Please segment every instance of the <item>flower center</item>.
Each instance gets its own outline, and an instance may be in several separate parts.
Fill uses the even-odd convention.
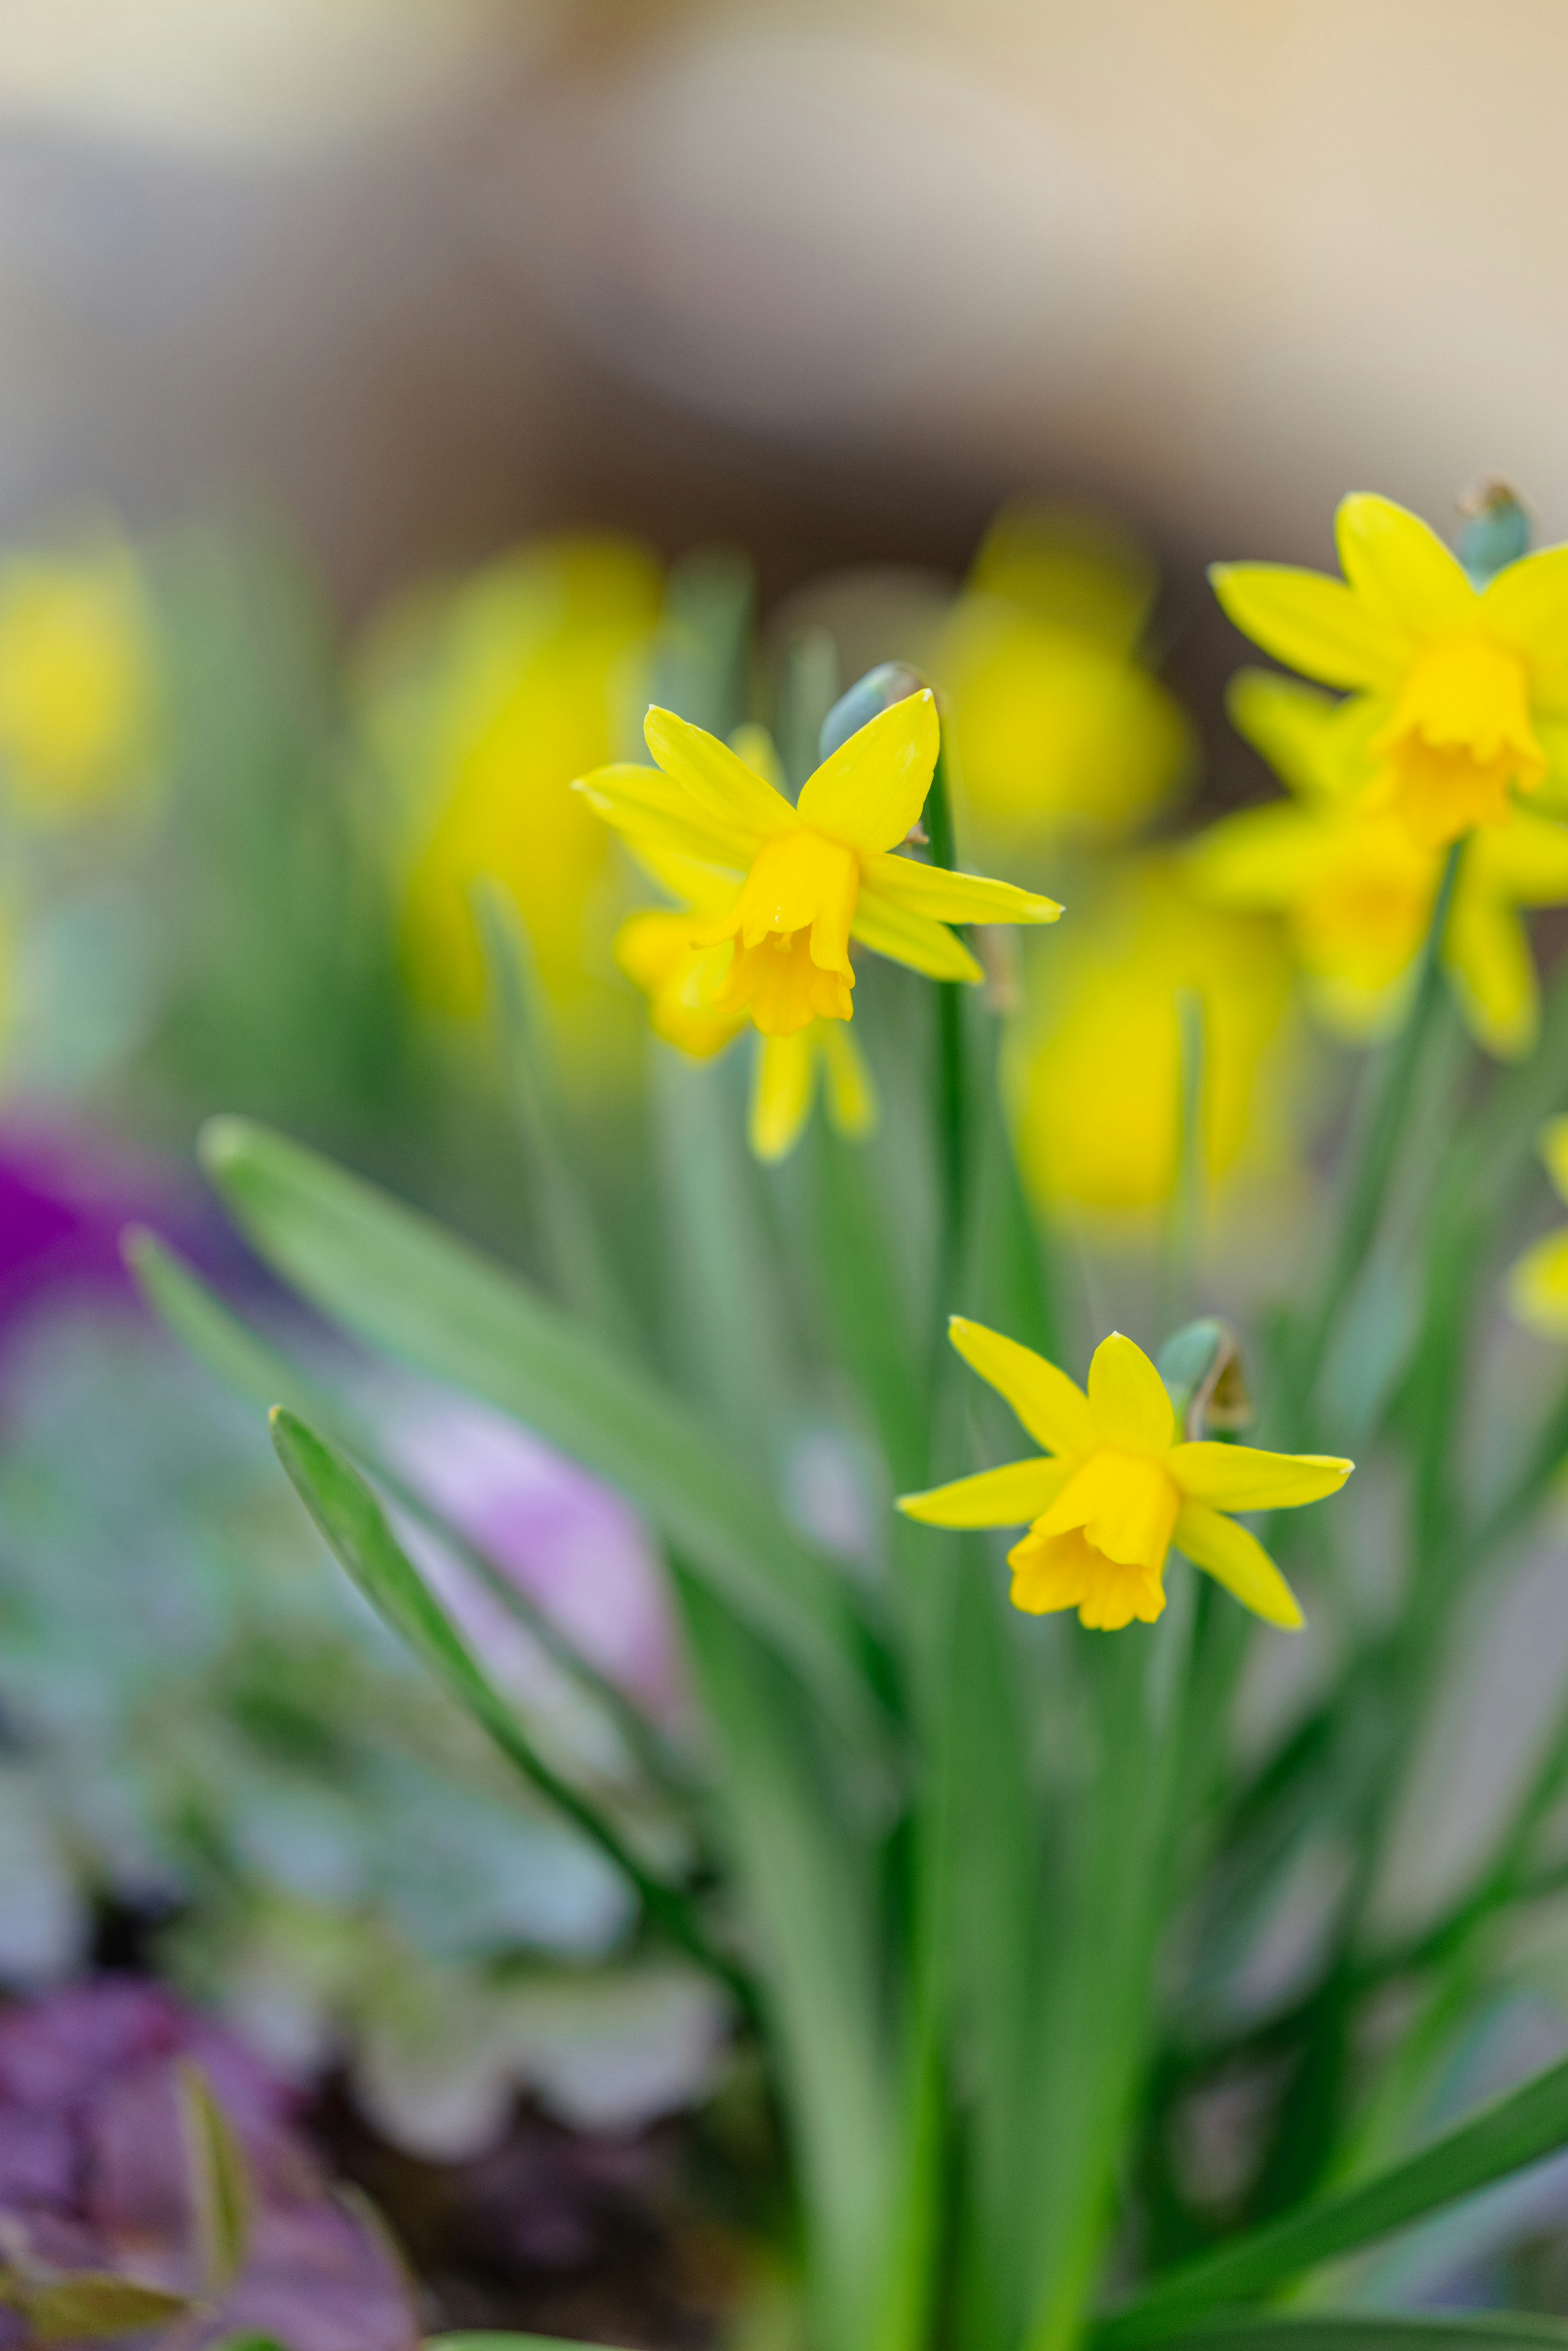
[[[860,864],[853,851],[806,827],[777,835],[764,844],[728,913],[693,935],[699,946],[732,940],[732,961],[717,999],[717,1008],[731,1014],[748,1014],[762,1034],[782,1036],[796,1032],[816,1018],[849,1020],[852,1013],[849,935],[860,889]]]
[[[1538,788],[1548,768],[1531,720],[1528,672],[1521,656],[1487,638],[1469,637],[1434,641],[1423,647],[1411,664],[1391,719],[1371,745],[1382,763],[1366,804],[1398,815],[1415,840],[1427,846],[1442,846],[1478,825],[1500,825],[1508,820],[1510,786],[1527,791]]]
[[[1090,1456],[1049,1510],[1009,1555],[1015,1574],[1011,1598],[1019,1607],[1035,1614],[1076,1607],[1085,1626],[1116,1630],[1134,1618],[1152,1623],[1164,1609],[1163,1569],[1179,1505],[1177,1489],[1159,1460],[1108,1451]]]

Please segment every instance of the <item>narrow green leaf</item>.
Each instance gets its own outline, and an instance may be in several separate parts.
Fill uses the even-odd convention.
[[[630,1335],[629,1318],[603,1257],[582,1177],[570,1160],[563,1097],[549,1013],[541,997],[530,939],[516,901],[494,877],[483,876],[470,893],[487,975],[505,1082],[534,1207],[559,1294],[572,1311],[608,1338],[624,1339]]]
[[[1260,2294],[1299,2273],[1391,2232],[1540,2159],[1568,2143],[1568,2059],[1498,2099],[1427,2147],[1371,2179],[1325,2196],[1172,2273],[1102,2324],[1095,2339],[1105,2349],[1163,2341],[1213,2307]]]
[[[644,1868],[610,1820],[549,1765],[484,1673],[397,1542],[372,1493],[350,1465],[297,1417],[280,1406],[272,1413],[274,1442],[284,1467],[329,1546],[373,1607],[476,1719],[512,1763],[612,1861],[636,1890],[650,1915],[678,1945],[725,1984],[748,2013],[754,2003],[750,1987],[735,1965],[716,1950],[686,1895]]]
[[[441,1378],[486,1396],[632,1496],[726,1604],[796,1669],[845,1734],[868,1758],[881,1752],[886,1727],[858,1664],[858,1635],[847,1583],[828,1561],[787,1528],[773,1508],[678,1404],[542,1300],[506,1268],[423,1216],[294,1143],[240,1119],[210,1121],[203,1138],[204,1161],[238,1220],[263,1254],[323,1311],[361,1336]]]
[[[25,2307],[31,2334],[41,2344],[101,2340],[138,2332],[181,2316],[193,2307],[187,2297],[109,2273],[79,2273],[64,2277],[28,2294]]]
[[[1469,2314],[1406,2315],[1352,2311],[1273,2317],[1244,2312],[1219,2312],[1196,2328],[1168,2339],[1182,2351],[1568,2351],[1568,2325],[1557,2318],[1503,2311]]]
[[[131,1227],[122,1238],[122,1254],[144,1300],[175,1337],[224,1384],[264,1411],[281,1402],[354,1458],[400,1507],[428,1528],[481,1579],[493,1596],[528,1630],[549,1655],[612,1716],[630,1749],[664,1788],[683,1798],[691,1793],[691,1773],[659,1731],[614,1683],[598,1670],[507,1573],[390,1466],[369,1433],[339,1400],[320,1392],[287,1354],[251,1329],[205,1285],[188,1264],[148,1230]]]
[[[243,2271],[248,2252],[255,2194],[244,2150],[200,2066],[186,2060],[180,2065],[179,2083],[183,2126],[200,2248],[203,2287],[209,2298],[222,2298]]]

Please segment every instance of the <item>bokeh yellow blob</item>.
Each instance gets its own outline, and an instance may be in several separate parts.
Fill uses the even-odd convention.
[[[1201,1121],[1206,1174],[1211,1184],[1247,1167],[1261,1171],[1284,1160],[1280,1077],[1290,992],[1289,967],[1275,928],[1265,920],[1205,907],[1191,895],[1168,859],[1153,855],[1111,869],[1032,961],[1027,1007],[1009,1044],[1007,1078],[1025,1180],[1040,1207],[1056,1215],[1134,1222],[1163,1207],[1171,1198],[1178,1166],[1182,1081],[1181,997],[1188,991],[1201,1008],[1203,1040]]]
[[[407,864],[404,933],[411,984],[422,1002],[459,1019],[478,1014],[484,1003],[483,962],[467,893],[477,876],[493,875],[513,894],[531,936],[541,980],[573,1049],[591,1058],[605,1031],[625,1022],[625,996],[608,953],[619,902],[613,840],[570,784],[634,745],[662,590],[657,562],[638,542],[606,535],[576,535],[533,544],[473,575],[450,593],[413,601],[382,624],[368,662],[370,731],[384,773],[392,778],[402,801]]]
[[[1140,659],[1139,644],[1153,596],[1153,574],[1140,549],[1106,526],[1037,508],[1005,511],[985,542],[936,655],[936,674],[945,688],[955,776],[970,831],[980,841],[1016,844],[1069,840],[1103,847],[1124,841],[1175,796],[1192,765],[1191,734],[1179,706]]]
[[[110,541],[79,553],[20,551],[0,559],[0,779],[12,804],[35,823],[69,822],[92,812],[144,780],[150,756],[156,695],[153,626],[134,563],[124,549]]]

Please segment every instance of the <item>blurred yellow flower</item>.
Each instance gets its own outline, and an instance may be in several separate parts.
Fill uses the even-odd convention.
[[[1281,1627],[1298,1628],[1304,1620],[1289,1586],[1258,1540],[1225,1512],[1300,1506],[1338,1490],[1354,1467],[1348,1459],[1278,1454],[1218,1442],[1183,1442],[1170,1398],[1154,1364],[1132,1340],[1113,1332],[1092,1358],[1086,1395],[1059,1368],[1005,1336],[956,1316],[948,1325],[952,1343],[967,1363],[1004,1397],[1045,1454],[899,1499],[898,1508],[912,1519],[953,1529],[1029,1524],[1029,1532],[1009,1552],[1013,1605],[1033,1614],[1076,1608],[1084,1626],[1119,1630],[1134,1619],[1153,1623],[1165,1608],[1164,1567],[1171,1541],[1254,1613]]]
[[[647,996],[650,1025],[662,1039],[694,1058],[708,1058],[723,1050],[747,1023],[745,1015],[714,1008],[730,952],[727,943],[695,945],[693,933],[728,904],[734,893],[733,880],[700,861],[642,849],[638,861],[681,907],[643,910],[627,918],[615,936],[614,954],[622,970]],[[806,1128],[821,1082],[834,1129],[852,1141],[862,1138],[876,1124],[877,1104],[869,1071],[847,1024],[817,1019],[792,1035],[758,1037],[753,1066],[748,1133],[756,1156],[772,1165],[789,1155]],[[756,771],[770,778],[779,772],[771,743],[761,728],[738,729],[732,746]]]
[[[1507,1293],[1510,1311],[1518,1321],[1549,1339],[1568,1340],[1568,1226],[1546,1235],[1514,1263],[1508,1277]],[[1544,1123],[1537,1141],[1552,1183],[1560,1197],[1568,1202],[1568,1116],[1557,1116]]]
[[[850,938],[936,979],[979,981],[981,969],[947,923],[1051,923],[1061,913],[1057,903],[1004,883],[947,871],[896,854],[924,808],[940,741],[935,696],[925,689],[892,705],[849,737],[807,780],[794,807],[768,778],[721,740],[656,705],[647,713],[643,733],[658,767],[607,766],[580,780],[584,799],[638,851],[695,859],[727,877],[723,909],[693,926],[692,944],[727,951],[711,1007],[721,1015],[746,1016],[767,1037],[788,1038],[817,1019],[847,1021],[852,1015]]]
[[[1454,554],[1415,516],[1380,496],[1355,495],[1342,501],[1335,522],[1343,580],[1294,568],[1257,564],[1218,564],[1209,573],[1220,602],[1235,624],[1279,660],[1327,684],[1350,689],[1364,705],[1371,766],[1364,804],[1369,813],[1392,813],[1422,848],[1441,847],[1478,826],[1500,826],[1509,820],[1511,789],[1537,792],[1552,771],[1568,768],[1568,547],[1541,550],[1505,566],[1479,591]]]
[[[151,750],[155,703],[153,624],[134,563],[127,550],[111,540],[78,553],[20,552],[0,559],[0,772],[7,796],[31,820],[68,821],[97,810],[144,779]]]
[[[449,592],[405,602],[380,626],[368,660],[367,726],[383,768],[401,791],[409,853],[404,937],[413,987],[425,1003],[451,1016],[473,1016],[484,1004],[484,967],[466,891],[478,875],[493,875],[512,893],[527,924],[543,986],[576,1047],[592,1051],[605,1022],[615,1024],[619,997],[606,953],[619,892],[611,848],[602,830],[570,788],[575,775],[612,755],[637,705],[659,615],[661,587],[656,561],[639,543],[606,535],[579,535],[535,543],[475,574]]]
[[[1113,1222],[1144,1217],[1170,1200],[1178,1165],[1182,1081],[1179,998],[1189,991],[1201,1008],[1204,1043],[1201,1112],[1204,1171],[1212,1183],[1248,1164],[1262,1168],[1280,1156],[1279,1066],[1290,993],[1289,966],[1273,924],[1207,906],[1196,900],[1169,857],[1150,855],[1111,870],[1080,920],[1053,946],[1049,974],[1029,987],[1026,1008],[1009,1042],[1006,1078],[1023,1174],[1032,1195],[1046,1210]]]
[[[1170,799],[1192,765],[1191,734],[1179,706],[1139,659],[1138,648],[1154,596],[1153,572],[1142,550],[1106,526],[1048,508],[1023,506],[1004,511],[988,535],[933,664],[946,696],[958,794],[980,838],[1004,843],[1065,839],[1103,845],[1122,841]]]
[[[1429,925],[1444,863],[1442,849],[1419,844],[1398,817],[1365,805],[1367,733],[1364,712],[1277,674],[1244,670],[1233,680],[1228,700],[1233,723],[1272,765],[1293,797],[1222,819],[1192,844],[1184,863],[1197,890],[1218,904],[1280,914],[1315,1013],[1339,1033],[1359,1040],[1385,1033],[1405,1017],[1417,956]],[[1462,1016],[1480,1044],[1499,1057],[1516,1057],[1531,1049],[1539,1023],[1539,987],[1521,908],[1568,904],[1568,827],[1511,805],[1503,823],[1479,831],[1465,848],[1442,946],[1442,960]]]

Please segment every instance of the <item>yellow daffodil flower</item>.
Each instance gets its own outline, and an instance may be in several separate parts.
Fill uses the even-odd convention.
[[[1170,1200],[1178,1164],[1182,1090],[1180,996],[1195,997],[1201,1010],[1204,1043],[1200,1114],[1204,1172],[1211,1186],[1234,1175],[1268,1172],[1283,1163],[1291,973],[1277,930],[1266,918],[1218,909],[1197,899],[1174,861],[1161,854],[1119,864],[1104,872],[1079,920],[1052,946],[1048,967],[1028,972],[1025,1008],[1007,1040],[1004,1073],[1021,1170],[1030,1194],[1049,1215],[1103,1228],[1111,1238],[1145,1221]]]
[[[495,562],[438,596],[426,591],[402,602],[378,624],[366,660],[365,724],[382,772],[397,799],[406,857],[405,947],[413,990],[434,1010],[461,1019],[482,1013],[486,976],[467,892],[477,876],[493,875],[512,894],[527,924],[542,985],[570,1043],[565,1064],[578,1075],[625,1049],[633,1035],[604,955],[620,897],[611,842],[570,786],[581,769],[612,755],[636,709],[659,619],[661,582],[654,559],[634,540],[585,533],[537,542]]]
[[[1070,841],[1102,846],[1122,841],[1171,798],[1193,762],[1190,732],[1179,706],[1143,664],[1138,650],[1154,598],[1154,573],[1143,551],[1103,523],[1027,504],[1004,511],[988,535],[932,661],[948,700],[956,775],[962,804],[980,838],[1007,844]]]
[[[1298,1506],[1337,1491],[1354,1465],[1330,1456],[1279,1454],[1216,1442],[1183,1442],[1170,1397],[1154,1364],[1130,1338],[1112,1332],[1093,1353],[1085,1395],[1066,1374],[1018,1343],[960,1317],[948,1325],[953,1344],[967,1363],[1001,1395],[1047,1453],[899,1499],[899,1510],[923,1523],[966,1529],[1029,1523],[1029,1532],[1009,1552],[1012,1604],[1031,1614],[1076,1608],[1084,1626],[1110,1630],[1156,1619],[1165,1608],[1164,1568],[1171,1542],[1260,1618],[1290,1629],[1302,1625],[1301,1611],[1279,1570],[1254,1536],[1225,1513]]]
[[[1515,1319],[1542,1335],[1556,1340],[1568,1340],[1568,1226],[1548,1234],[1518,1259],[1509,1272],[1507,1290],[1509,1307]],[[1559,1196],[1568,1203],[1568,1116],[1558,1116],[1545,1123],[1537,1140],[1551,1181]]]
[[[694,932],[733,895],[733,883],[705,863],[643,850],[638,858],[655,882],[683,905],[639,911],[622,924],[614,941],[614,956],[623,972],[647,997],[650,1025],[664,1040],[693,1058],[709,1058],[722,1050],[747,1023],[744,1014],[716,1011],[712,1003],[730,952],[726,945],[694,945]],[[809,1122],[821,1084],[833,1128],[851,1141],[862,1139],[876,1123],[877,1105],[871,1076],[851,1030],[843,1023],[818,1020],[787,1036],[758,1036],[753,1068],[747,1135],[754,1154],[768,1165],[781,1162],[795,1148]],[[772,747],[758,729],[738,729],[735,747],[759,772],[769,772]]]
[[[1398,817],[1364,804],[1367,738],[1364,713],[1300,684],[1268,673],[1243,671],[1232,683],[1228,704],[1234,724],[1275,768],[1292,797],[1220,820],[1194,843],[1184,862],[1196,888],[1215,904],[1281,914],[1313,1009],[1325,1025],[1357,1041],[1385,1033],[1402,1019],[1442,874],[1443,851],[1416,841]],[[1441,949],[1443,965],[1462,1016],[1479,1043],[1501,1059],[1521,1056],[1532,1046],[1539,1022],[1539,987],[1521,908],[1568,904],[1568,827],[1513,805],[1502,824],[1476,831],[1461,860]]]
[[[1370,762],[1365,808],[1396,817],[1420,848],[1439,848],[1479,826],[1500,826],[1509,820],[1511,790],[1533,793],[1566,761],[1562,724],[1568,713],[1568,546],[1541,550],[1506,566],[1479,591],[1455,556],[1418,517],[1384,497],[1358,494],[1342,501],[1335,522],[1343,580],[1291,567],[1247,563],[1217,565],[1209,573],[1220,602],[1234,623],[1278,660],[1328,685],[1350,689],[1364,707]]]
[[[983,971],[948,923],[1043,923],[1058,918],[1058,904],[1005,883],[949,872],[894,853],[916,823],[929,788],[940,739],[935,698],[928,689],[894,704],[854,734],[809,778],[795,806],[729,746],[665,709],[650,708],[643,733],[657,767],[609,766],[583,778],[578,787],[592,808],[638,849],[695,859],[730,878],[724,909],[693,927],[693,945],[727,950],[712,1003],[716,1013],[747,1017],[765,1037],[789,1038],[816,1019],[848,1021],[852,1013],[851,939],[937,979],[978,982]]]
[[[135,567],[125,549],[111,543],[80,554],[17,553],[0,560],[0,774],[10,797],[28,818],[43,823],[74,820],[119,797],[145,776],[154,718],[155,665],[152,622]]]

